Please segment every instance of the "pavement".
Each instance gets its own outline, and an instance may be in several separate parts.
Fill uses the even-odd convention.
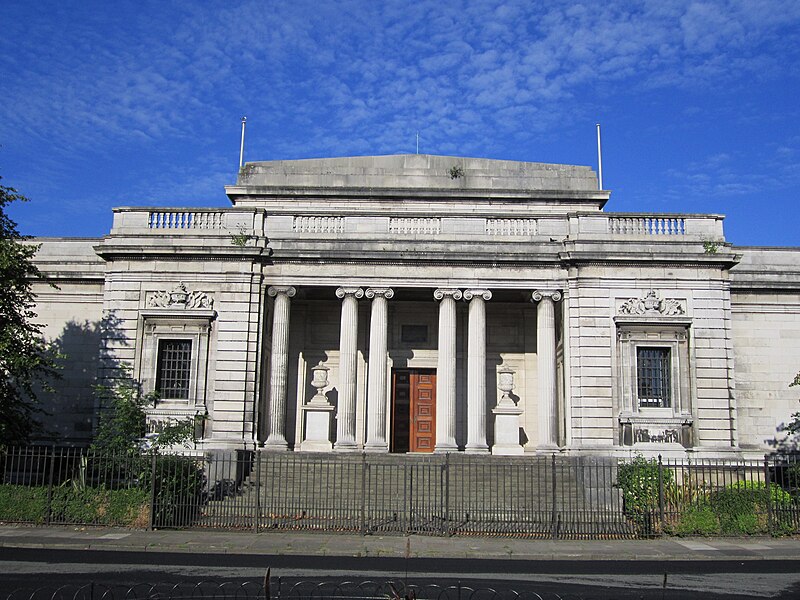
[[[800,560],[800,538],[749,537],[745,538],[671,538],[648,540],[536,540],[516,538],[442,537],[412,535],[406,536],[361,536],[357,535],[282,531],[249,532],[200,529],[149,531],[95,527],[0,525],[0,548],[28,548],[209,554],[241,554],[293,556],[420,558],[619,561],[624,560],[686,561],[691,560]]]

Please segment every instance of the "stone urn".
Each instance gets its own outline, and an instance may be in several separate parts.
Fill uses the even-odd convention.
[[[312,376],[311,385],[316,389],[316,393],[310,401],[310,403],[319,404],[328,404],[327,394],[323,391],[328,385],[328,374],[330,369],[327,367],[320,361],[316,366],[312,367]]]
[[[509,367],[501,367],[498,371],[498,389],[502,392],[501,397],[498,402],[498,406],[516,406],[510,395],[514,388],[514,377],[515,371]]]

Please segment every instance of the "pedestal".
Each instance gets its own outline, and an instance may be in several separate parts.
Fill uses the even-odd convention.
[[[331,420],[331,416],[334,410],[333,406],[329,404],[315,404],[311,402],[302,407],[305,417],[305,435],[300,447],[300,451],[315,452],[328,452],[332,451],[332,444],[330,440]]]
[[[519,420],[522,410],[515,405],[509,406],[503,406],[497,405],[492,411],[495,416],[495,435],[494,444],[491,451],[493,455],[523,455],[523,448],[519,442]]]

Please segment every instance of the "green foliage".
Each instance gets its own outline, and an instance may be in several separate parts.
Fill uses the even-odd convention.
[[[464,168],[459,165],[455,165],[450,168],[448,172],[451,179],[456,179],[460,178],[464,176]]]
[[[241,228],[237,234],[231,234],[231,244],[238,247],[245,247],[250,240],[253,239],[253,235],[248,234],[246,228]]]
[[[720,246],[720,243],[712,241],[703,241],[704,252],[707,254],[716,254]]]
[[[691,535],[696,534],[708,536],[719,533],[719,523],[717,515],[706,502],[697,506],[693,506],[682,514],[675,529],[675,533],[679,535]]]
[[[800,412],[796,412],[791,415],[791,419],[785,427],[785,431],[791,436],[797,436],[800,432]],[[789,385],[789,387],[800,386],[800,373],[795,375],[793,381]]]
[[[129,489],[111,490],[100,488],[88,488],[77,489],[70,485],[53,488],[50,511],[51,522],[78,524],[97,524],[143,528],[148,525],[149,509],[149,495],[146,490],[133,488]],[[32,487],[17,485],[0,485],[0,521],[42,523],[47,521],[47,487]]]
[[[641,520],[642,516],[659,508],[659,465],[657,460],[653,459],[649,460],[638,454],[632,461],[622,464],[618,467],[618,477],[617,486],[622,490],[623,496],[624,509],[627,515],[635,520]],[[673,477],[672,471],[664,468],[662,477],[665,486],[671,484]]]
[[[48,389],[48,381],[57,375],[56,354],[42,336],[42,326],[33,322],[37,315],[34,311],[34,296],[31,285],[34,280],[44,278],[32,260],[39,246],[22,243],[25,239],[19,232],[15,223],[6,213],[5,209],[11,202],[28,200],[12,188],[0,185],[0,379],[0,446],[26,443],[38,426],[35,416],[40,410],[37,405],[36,387]]]

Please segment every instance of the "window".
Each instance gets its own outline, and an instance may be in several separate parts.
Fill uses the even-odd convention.
[[[637,386],[639,406],[643,408],[670,408],[671,386],[670,374],[671,370],[670,348],[660,347],[637,347],[636,352],[636,366]]]
[[[191,363],[192,341],[184,339],[161,339],[158,343],[158,355],[155,391],[164,399],[189,400]]]

